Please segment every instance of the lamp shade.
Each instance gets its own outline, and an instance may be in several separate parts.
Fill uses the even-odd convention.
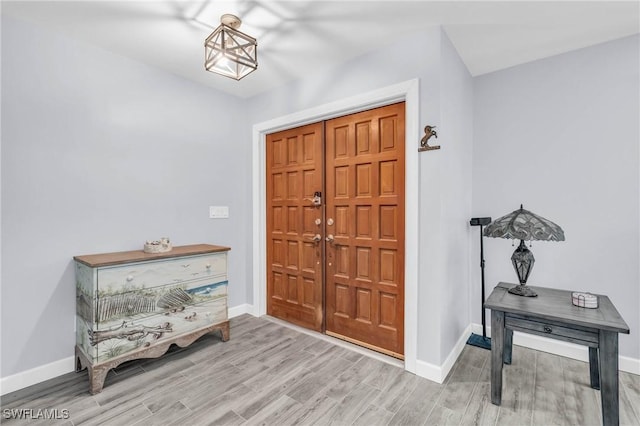
[[[551,221],[524,209],[522,205],[519,209],[497,219],[484,229],[484,236],[511,239],[521,239],[520,243],[511,257],[512,263],[521,284],[508,290],[509,293],[521,296],[534,297],[538,295],[530,288],[525,285],[535,262],[533,254],[526,246],[525,241],[565,241],[564,232],[561,227]]]
[[[565,241],[564,232],[560,226],[551,221],[524,209],[521,204],[519,209],[499,218],[484,228],[484,235],[488,237],[511,239],[518,239],[526,241]]]

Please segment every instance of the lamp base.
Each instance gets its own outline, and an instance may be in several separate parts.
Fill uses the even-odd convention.
[[[508,292],[515,295],[529,297],[537,297],[537,293],[530,288],[523,284],[521,284],[509,289]]]

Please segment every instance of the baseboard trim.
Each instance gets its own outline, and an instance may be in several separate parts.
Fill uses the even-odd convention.
[[[443,383],[442,372],[442,367],[420,360],[416,360],[416,370],[415,374],[421,377],[437,383]]]
[[[421,360],[417,360],[416,369],[416,374],[419,376],[438,383],[441,384],[445,381],[447,377],[465,346],[468,337],[471,333],[472,326],[470,324],[464,331],[461,336],[452,349],[442,365],[438,366]]]
[[[71,372],[75,371],[75,357],[71,356],[51,363],[5,377],[0,378],[0,395],[4,395],[45,381]],[[247,304],[242,304],[228,309],[228,314],[229,318],[233,318],[248,313],[253,315],[254,309],[253,305]]]
[[[75,360],[73,356],[60,360],[19,373],[10,376],[4,377],[0,379],[0,395],[4,395],[56,377],[75,371]]]
[[[517,345],[541,351],[558,355],[588,363],[588,348],[584,346],[556,340],[526,333],[521,333],[516,331],[514,334],[513,343]],[[636,359],[629,357],[619,356],[619,370],[640,376],[640,359]],[[479,324],[472,324],[471,328],[473,333],[482,334],[482,326]],[[487,336],[491,337],[491,328],[487,326]]]
[[[254,315],[254,309],[253,305],[247,304],[242,304],[228,309],[228,315],[230,319],[245,314],[249,314]]]

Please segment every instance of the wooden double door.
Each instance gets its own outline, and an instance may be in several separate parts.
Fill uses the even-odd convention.
[[[267,273],[267,313],[272,316],[400,358],[404,352],[404,179],[405,174],[404,103],[391,105],[271,134],[266,137]]]

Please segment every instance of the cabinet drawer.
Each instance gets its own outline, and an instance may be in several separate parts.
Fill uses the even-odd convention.
[[[113,323],[109,328],[93,329],[83,328],[80,345],[87,356],[93,363],[100,363],[135,350],[160,343],[164,340],[191,333],[200,329],[227,321],[227,300],[226,296],[195,305],[188,306],[181,312],[170,312],[138,318],[131,317],[118,323]]]
[[[597,331],[582,327],[573,328],[564,324],[560,325],[552,321],[537,321],[522,317],[505,315],[505,327],[515,330],[547,337],[593,347],[598,347],[598,337],[599,335]]]
[[[221,280],[226,279],[227,261],[226,252],[206,255],[187,257],[176,259],[136,263],[119,266],[100,268],[97,273],[97,284],[99,293],[107,293],[111,294],[173,284],[177,284],[217,277]]]
[[[212,282],[216,279],[192,282],[140,290],[136,290],[101,296],[96,299],[95,312],[95,322],[99,328],[103,328],[121,324],[122,320],[131,319],[139,319],[162,313],[170,313],[181,312],[190,306],[199,304],[227,296],[227,281]]]

